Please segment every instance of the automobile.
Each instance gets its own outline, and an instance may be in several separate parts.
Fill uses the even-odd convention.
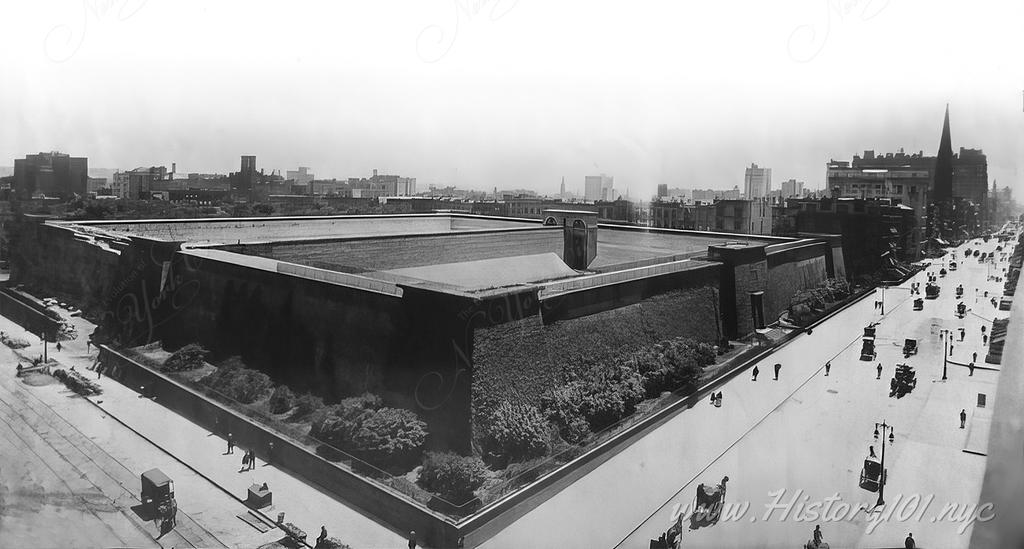
[[[859,483],[860,487],[871,492],[877,492],[880,486],[885,484],[887,472],[882,470],[881,463],[876,459],[870,457],[865,459],[863,468],[860,474],[860,479]]]
[[[956,271],[957,269],[957,263],[955,262],[950,262],[949,266],[949,270],[952,271]]]
[[[875,348],[875,342],[874,337],[865,336],[862,340],[862,348],[860,358],[863,361],[873,361],[877,354]]]
[[[913,308],[915,311],[919,311],[923,310],[924,306],[924,299],[922,298],[916,298],[913,303]]]
[[[147,509],[150,515],[162,521],[161,532],[167,526],[173,527],[176,521],[177,504],[174,495],[174,485],[172,480],[159,469],[153,468],[141,474],[141,498],[143,506]]]
[[[905,339],[903,350],[904,357],[907,358],[913,355],[917,355],[918,350],[917,339]]]
[[[980,253],[980,251],[978,250],[974,250],[973,256],[978,257]]]

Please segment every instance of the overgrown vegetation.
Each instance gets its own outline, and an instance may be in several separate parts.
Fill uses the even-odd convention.
[[[247,368],[236,363],[220,366],[216,371],[199,380],[213,390],[232,399],[244,404],[250,404],[268,395],[271,391],[274,385],[270,377],[259,371]]]
[[[204,359],[206,352],[202,347],[196,344],[188,344],[171,354],[164,363],[162,369],[169,372],[177,372],[193,370],[203,367]]]
[[[829,278],[822,282],[818,287],[797,292],[791,299],[788,311],[790,321],[798,325],[803,326],[810,324],[824,316],[828,306],[849,296],[851,291],[849,283],[844,279]]]

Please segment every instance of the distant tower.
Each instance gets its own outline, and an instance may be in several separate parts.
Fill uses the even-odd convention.
[[[566,190],[564,176],[562,176],[560,190],[560,198],[564,200],[566,196]]]
[[[241,168],[240,170],[243,175],[250,175],[255,174],[256,168],[256,156],[246,156],[242,155],[241,158]]]
[[[949,109],[947,103],[936,163],[934,177],[934,183],[932,191],[935,204],[952,202],[953,186],[952,188],[953,172],[952,158],[953,154],[951,144],[949,118]]]

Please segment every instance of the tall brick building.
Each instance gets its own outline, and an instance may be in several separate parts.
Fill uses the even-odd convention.
[[[27,156],[23,159],[15,159],[14,174],[14,187],[17,198],[28,199],[35,195],[44,195],[48,197],[68,198],[76,194],[82,196],[87,193],[88,169],[88,158],[73,157],[59,152],[42,153]]]

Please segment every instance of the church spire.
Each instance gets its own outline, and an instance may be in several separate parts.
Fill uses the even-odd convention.
[[[953,173],[952,158],[953,154],[951,144],[949,118],[949,107],[947,103],[941,137],[935,165],[933,194],[935,203],[952,202],[952,177]]]

